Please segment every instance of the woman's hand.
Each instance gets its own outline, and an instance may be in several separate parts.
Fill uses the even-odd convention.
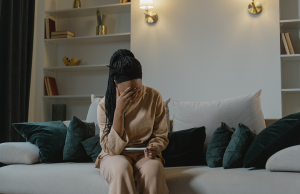
[[[140,89],[128,87],[121,95],[119,90],[116,86],[116,92],[117,96],[116,103],[116,110],[114,110],[120,114],[124,114],[126,110],[127,110],[131,103],[132,104],[137,98],[138,94],[140,91]]]
[[[155,158],[157,155],[157,149],[155,145],[154,147],[152,143],[149,147],[148,145],[148,149],[144,150],[145,157],[148,159],[155,159]]]

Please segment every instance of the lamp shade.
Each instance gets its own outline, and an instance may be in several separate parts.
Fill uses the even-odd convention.
[[[140,8],[143,9],[145,9],[148,5],[148,9],[155,7],[154,6],[153,0],[140,0]]]

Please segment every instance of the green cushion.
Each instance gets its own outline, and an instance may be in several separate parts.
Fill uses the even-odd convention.
[[[256,136],[257,135],[248,128],[248,127],[241,123],[240,123],[235,131],[232,136],[228,146],[226,149],[223,159],[223,166],[225,169],[234,168],[239,168],[243,167],[243,163],[245,155],[252,142]]]
[[[70,123],[67,129],[67,133],[65,141],[65,145],[63,151],[63,160],[68,161],[91,161],[91,158],[87,155],[83,146],[80,141],[83,141],[95,135],[95,124],[93,123],[87,123],[82,121],[76,117],[74,116],[70,122]]]
[[[213,135],[213,136],[208,145],[206,156],[206,161],[208,166],[212,168],[217,167],[222,167],[222,163],[224,154],[227,147],[231,139],[232,134],[234,133],[234,129],[232,129],[226,124],[222,122],[221,126],[218,128],[216,130]]]
[[[98,156],[102,150],[100,143],[100,139],[99,135],[96,135],[92,137],[81,142],[81,143],[83,146],[87,154],[88,155],[92,158],[93,162],[96,162],[96,160]]]
[[[43,163],[52,162],[63,162],[63,151],[67,130],[66,126],[64,125],[62,121],[50,121],[52,122],[34,123],[14,123],[12,124],[15,129],[28,141],[36,145],[39,149],[40,162],[45,162]]]
[[[273,123],[266,128],[261,132],[260,132],[252,143],[246,154],[244,161],[244,167],[247,168],[253,167],[258,168],[265,168],[266,162],[272,155],[281,150],[288,147],[300,144],[300,113],[296,113],[285,117]]]
[[[201,165],[205,164],[205,160],[203,150],[204,143],[206,136],[205,127],[201,127],[197,128],[188,129],[174,132],[169,132],[168,135],[169,143],[165,150],[162,151],[162,155],[165,160],[165,167],[188,166]]]

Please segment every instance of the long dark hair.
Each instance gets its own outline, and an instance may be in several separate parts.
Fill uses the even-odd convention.
[[[109,65],[110,69],[112,68],[117,69],[121,71],[124,69],[142,69],[142,67],[139,61],[135,58],[133,53],[131,51],[124,49],[120,49],[113,54],[110,60],[110,64]],[[115,109],[116,109],[116,86],[114,80],[115,80],[114,76],[110,76],[109,75],[107,88],[105,96],[105,105],[106,123],[104,131],[105,131],[107,135],[110,133],[113,122]]]

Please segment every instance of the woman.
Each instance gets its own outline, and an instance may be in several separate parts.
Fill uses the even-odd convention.
[[[100,128],[100,142],[102,150],[95,164],[96,168],[100,168],[100,172],[103,178],[110,184],[109,194],[135,194],[135,180],[140,193],[155,194],[165,194],[169,193],[164,176],[163,159],[161,153],[168,145],[167,132],[167,127],[164,102],[160,93],[154,89],[143,85],[142,82],[142,68],[139,62],[130,51],[123,49],[115,52],[110,60],[108,85],[105,97],[100,102],[97,111],[98,121]],[[146,147],[149,149],[142,151],[128,151],[124,150],[131,147]]]

